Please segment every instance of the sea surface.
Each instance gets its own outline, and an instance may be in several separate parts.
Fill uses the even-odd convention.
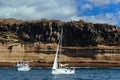
[[[76,72],[75,74],[67,75],[52,75],[51,72],[51,68],[33,68],[29,71],[25,72],[16,71],[15,69],[11,68],[0,68],[0,80],[120,80],[120,69],[114,69],[108,68],[110,69],[106,68],[108,69],[101,68],[103,69],[97,68],[76,68]]]

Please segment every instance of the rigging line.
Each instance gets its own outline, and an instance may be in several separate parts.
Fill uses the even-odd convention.
[[[62,50],[61,52],[62,44],[62,39],[63,29],[61,27],[61,31],[60,40],[60,47],[59,45],[60,49],[60,62],[61,64],[61,59],[62,53],[61,55]]]

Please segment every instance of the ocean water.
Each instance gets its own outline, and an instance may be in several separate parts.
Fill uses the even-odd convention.
[[[92,68],[76,68],[76,72],[75,74],[67,75],[52,75],[51,72],[51,68],[34,68],[29,71],[25,72],[22,72],[16,71],[12,68],[0,68],[0,80],[120,80],[120,69],[108,69]]]

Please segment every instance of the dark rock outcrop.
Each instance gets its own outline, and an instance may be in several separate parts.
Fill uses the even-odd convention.
[[[63,45],[66,46],[96,46],[100,44],[101,45],[118,46],[120,45],[120,28],[116,26],[112,25],[104,24],[96,24],[85,22],[82,20],[79,21],[63,22],[56,20],[45,20],[47,19],[37,20],[26,21],[11,19],[0,19],[0,41],[3,42],[9,37],[9,38],[16,38],[20,41],[29,42],[40,42],[47,43],[58,42],[60,36],[61,26],[63,29]],[[13,36],[14,34],[14,37]]]
[[[66,25],[62,26],[64,27],[64,44],[66,45],[81,46],[95,46],[99,44],[102,45],[110,45],[119,46],[120,44],[120,28],[116,26],[105,24],[94,24],[85,22],[81,20],[82,21],[69,22],[64,24]]]

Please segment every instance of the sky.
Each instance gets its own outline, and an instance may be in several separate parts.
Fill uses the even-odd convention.
[[[13,18],[23,20],[37,20],[46,18],[47,19],[55,19],[63,21],[69,21],[74,20],[78,21],[82,19],[88,22],[97,23],[105,23],[120,26],[120,0],[0,0],[0,18]]]

